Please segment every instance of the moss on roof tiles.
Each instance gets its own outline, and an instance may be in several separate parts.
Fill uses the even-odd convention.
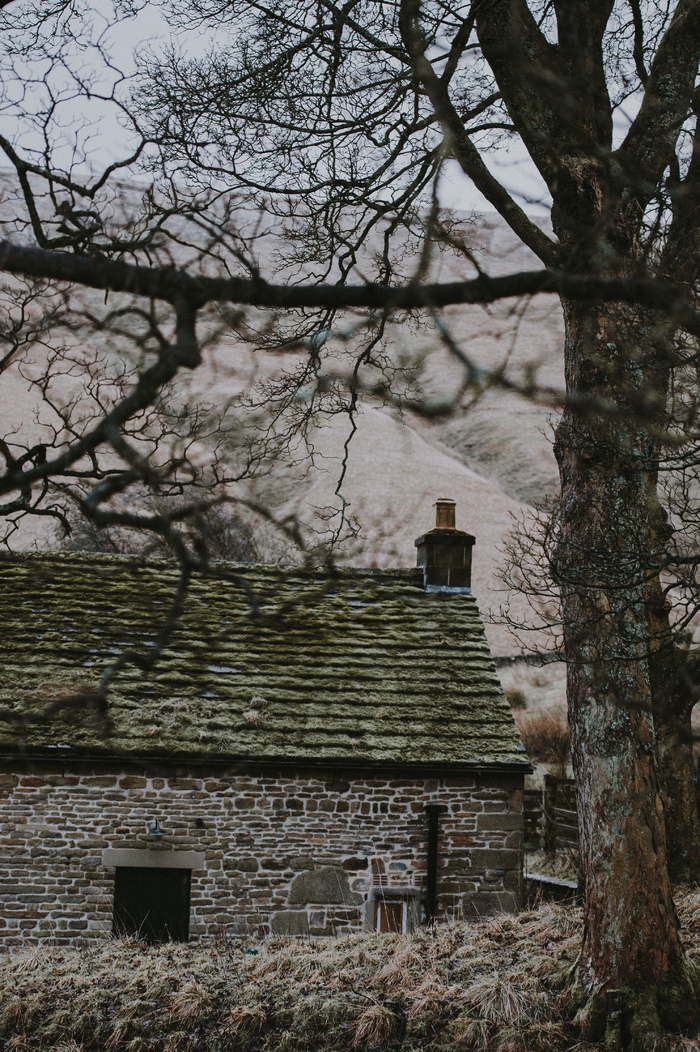
[[[473,765],[526,764],[511,714],[500,687],[475,601],[468,595],[425,594],[419,570],[330,570],[214,564],[213,575],[195,579],[168,647],[149,673],[130,665],[118,674],[110,693],[110,727],[97,719],[90,700],[97,678],[121,651],[135,648],[143,653],[162,624],[177,583],[177,568],[170,563],[109,556],[57,553],[0,555],[0,613],[3,631],[2,672],[0,683],[0,751],[50,752],[55,749],[91,756],[134,755],[252,761]]]

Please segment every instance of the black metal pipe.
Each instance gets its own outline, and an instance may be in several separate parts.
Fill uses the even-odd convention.
[[[426,920],[429,924],[436,916],[438,908],[437,876],[438,864],[439,815],[447,810],[445,805],[433,803],[425,805],[428,822],[427,861],[426,886]]]

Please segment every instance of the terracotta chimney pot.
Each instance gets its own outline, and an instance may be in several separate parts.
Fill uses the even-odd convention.
[[[456,516],[455,518],[456,504],[454,500],[444,498],[440,498],[435,502],[434,507],[436,510],[436,518],[435,529],[455,529]]]

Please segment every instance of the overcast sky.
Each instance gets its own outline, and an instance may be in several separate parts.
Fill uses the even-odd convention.
[[[115,26],[112,17],[112,7],[109,0],[93,0],[90,5],[95,33],[104,33],[103,39],[117,67],[127,73],[134,72],[134,52],[150,44],[156,47],[174,40],[182,49],[198,51],[207,46],[207,39],[194,31],[173,33],[159,5],[147,2],[135,17],[123,20]],[[129,153],[130,141],[128,133],[121,124],[114,108],[95,101],[88,103],[84,99],[62,106],[61,117],[67,144],[78,125],[90,123],[92,127],[90,147],[94,166],[99,169]],[[510,147],[492,151],[485,158],[492,171],[502,181],[525,210],[536,215],[547,215],[549,200],[545,186],[523,148]],[[462,210],[493,211],[491,207],[462,173],[455,162],[448,162],[441,178],[440,197],[445,206]],[[16,121],[0,113],[0,130],[11,139],[16,132]],[[66,145],[65,150],[55,155],[54,161],[68,167],[73,149]],[[83,62],[86,68],[96,61],[85,51],[77,61],[77,69]],[[26,148],[31,139],[24,130],[18,144]],[[40,148],[42,143],[37,138],[36,146]]]

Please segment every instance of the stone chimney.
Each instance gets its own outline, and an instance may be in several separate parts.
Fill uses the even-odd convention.
[[[453,590],[463,591],[471,589],[471,572],[472,550],[476,537],[455,528],[455,501],[448,499],[438,499],[434,506],[436,510],[436,527],[414,541],[417,549],[417,565],[423,569],[426,590]]]

